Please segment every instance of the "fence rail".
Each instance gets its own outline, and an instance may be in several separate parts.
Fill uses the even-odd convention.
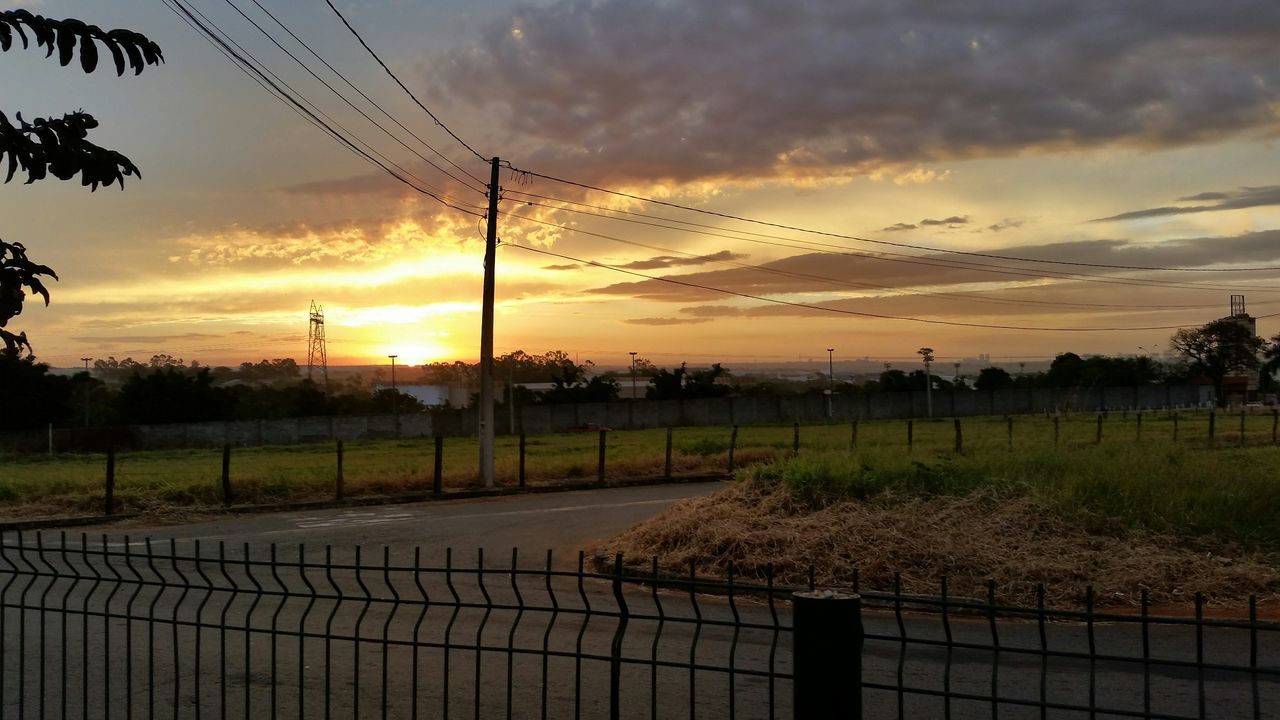
[[[1208,618],[1199,595],[1187,617],[1156,616],[1143,599],[1135,612],[1101,611],[1087,590],[1082,608],[1021,607],[999,604],[994,585],[984,598],[953,597],[944,579],[934,597],[850,586],[835,594],[775,584],[767,568],[760,579],[706,578],[660,571],[656,560],[634,567],[617,556],[589,565],[581,554],[566,570],[548,553],[531,559],[514,551],[496,563],[482,552],[463,562],[449,549],[433,564],[420,549],[380,549],[162,542],[115,537],[10,534],[0,538],[0,716],[22,718],[275,718],[334,717],[611,718],[1020,717],[1034,715],[1183,719],[1201,717],[1264,718],[1280,713],[1280,624],[1259,620],[1256,600],[1237,618]]]

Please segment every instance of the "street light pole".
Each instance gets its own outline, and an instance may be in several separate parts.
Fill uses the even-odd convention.
[[[630,366],[632,390],[632,395],[631,399],[634,401],[637,397],[636,373],[635,362],[637,352],[632,351],[629,352],[630,358]]]
[[[828,418],[833,417],[834,374],[833,367],[833,356],[834,348],[826,348],[829,355],[829,386],[827,396],[827,414]]]
[[[955,374],[953,384],[958,388],[960,384],[960,374],[961,362],[953,362],[954,366]]]
[[[395,368],[396,364],[395,362],[398,355],[394,354],[387,355],[391,361],[391,381],[393,393],[392,400],[392,405],[394,421],[394,430],[396,438],[400,436],[400,423],[398,409],[398,392],[396,384]]]
[[[927,411],[927,417],[933,418],[931,395],[932,382],[931,373],[931,363],[934,359],[932,348],[924,347],[917,350],[918,354],[922,356],[925,368]]]
[[[90,399],[91,383],[86,382],[84,393],[84,425],[87,429],[90,423]],[[82,357],[86,374],[89,374],[89,363],[92,358],[88,357]]]

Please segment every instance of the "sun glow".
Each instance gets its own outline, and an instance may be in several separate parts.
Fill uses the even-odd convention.
[[[419,365],[442,360],[452,357],[455,353],[454,349],[445,343],[434,339],[413,339],[415,340],[385,342],[368,348],[367,354],[379,361],[385,361],[389,355],[397,355],[396,361],[398,365]]]

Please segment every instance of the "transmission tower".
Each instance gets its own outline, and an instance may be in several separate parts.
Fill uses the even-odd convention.
[[[327,354],[325,336],[325,323],[323,309],[313,299],[310,304],[307,362],[307,377],[310,381],[313,376],[313,371],[318,365],[324,379],[325,385],[328,386],[327,363]]]

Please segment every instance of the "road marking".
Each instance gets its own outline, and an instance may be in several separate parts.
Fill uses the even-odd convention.
[[[297,527],[293,528],[255,533],[259,535],[293,534],[323,528],[359,527],[364,525],[397,523],[411,521],[453,521],[569,512],[587,510],[608,509],[665,504],[672,503],[682,498],[671,498],[599,504],[583,505],[452,515],[440,515],[427,512],[417,513],[398,513],[393,516],[385,516],[378,518],[354,518],[348,519],[343,515],[325,521],[313,522],[297,521]]]

